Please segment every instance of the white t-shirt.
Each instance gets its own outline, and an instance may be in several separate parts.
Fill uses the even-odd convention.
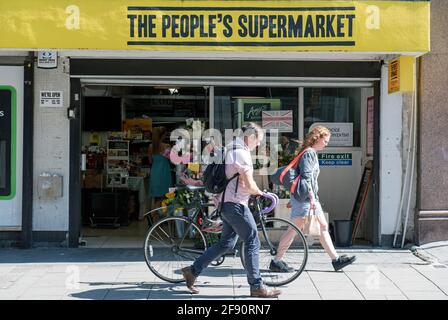
[[[241,175],[253,169],[252,157],[250,151],[242,139],[236,137],[235,144],[235,150],[232,143],[227,146],[227,150],[225,162],[226,164],[226,174],[227,178],[231,178],[234,174],[238,173]],[[249,198],[251,194],[248,187],[243,184],[242,178],[235,177],[235,178],[231,180],[227,186],[225,195],[224,202],[232,202],[242,204],[247,206]],[[236,194],[235,192],[235,188],[238,180],[238,186]]]

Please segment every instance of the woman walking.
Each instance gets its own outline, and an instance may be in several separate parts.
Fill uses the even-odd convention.
[[[356,260],[355,256],[349,257],[345,255],[339,256],[334,247],[328,229],[328,224],[325,218],[318,196],[318,176],[320,171],[317,152],[323,150],[327,145],[331,137],[331,133],[328,128],[321,126],[316,126],[307,135],[299,153],[305,150],[300,161],[299,167],[300,171],[300,180],[298,186],[301,195],[299,200],[291,195],[291,220],[301,229],[303,229],[306,217],[312,210],[316,214],[320,227],[320,235],[319,240],[325,251],[331,259],[334,270],[337,271],[352,263]],[[294,270],[282,260],[284,254],[293,241],[294,233],[289,230],[283,234],[279,244],[277,254],[270,264],[270,270],[276,272],[290,272]]]

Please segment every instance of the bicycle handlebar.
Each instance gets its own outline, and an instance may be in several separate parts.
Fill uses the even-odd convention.
[[[271,204],[267,207],[261,209],[260,212],[262,214],[267,214],[273,210],[277,205],[279,201],[279,199],[277,195],[273,193],[268,192],[264,192],[262,196],[270,200],[271,200]]]
[[[264,192],[262,196],[263,197],[268,199],[271,200],[271,204],[267,207],[263,208],[260,209],[260,213],[264,215],[269,213],[270,212],[277,206],[279,202],[279,198],[276,194],[269,192]],[[176,189],[179,190],[187,190],[192,192],[205,191],[205,187],[204,186],[200,186],[184,185],[176,184]]]

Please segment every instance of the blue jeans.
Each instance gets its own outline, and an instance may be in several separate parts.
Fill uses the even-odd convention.
[[[193,275],[197,276],[213,261],[234,248],[237,242],[238,236],[245,242],[245,250],[247,279],[251,289],[259,289],[262,285],[262,280],[259,269],[259,258],[260,242],[255,221],[252,214],[247,206],[241,204],[229,202],[225,202],[222,208],[221,217],[223,221],[223,228],[219,242],[207,249],[201,256],[196,259],[191,268]]]

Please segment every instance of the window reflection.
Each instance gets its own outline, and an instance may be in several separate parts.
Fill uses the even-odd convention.
[[[304,88],[304,134],[308,133],[311,126],[315,123],[341,123],[341,126],[349,124],[353,124],[353,147],[360,147],[361,113],[361,88]],[[329,146],[333,145],[331,139]]]
[[[0,140],[0,189],[2,189],[6,188],[6,141],[2,140]]]

